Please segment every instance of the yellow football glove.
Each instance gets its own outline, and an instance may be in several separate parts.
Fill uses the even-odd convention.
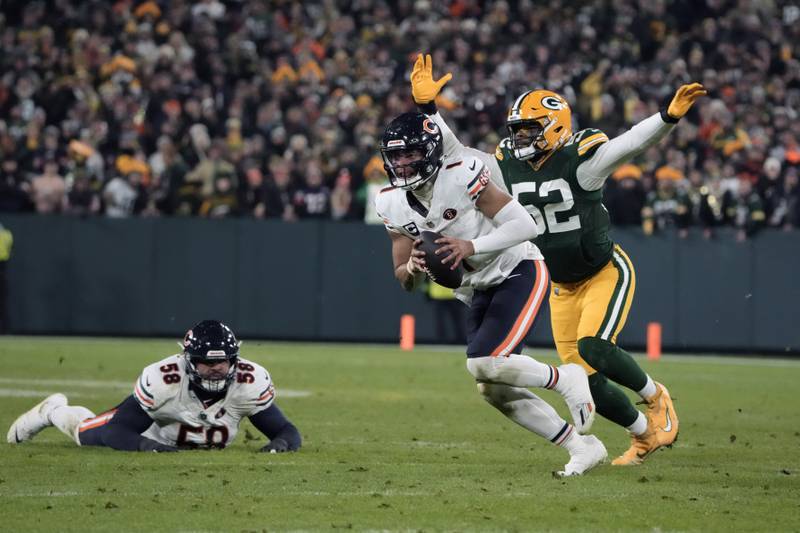
[[[416,104],[426,104],[434,101],[444,85],[452,79],[452,74],[448,73],[435,82],[432,75],[432,58],[430,54],[424,57],[420,53],[416,60],[410,77],[412,88],[412,95]]]
[[[694,83],[680,86],[668,107],[667,114],[673,119],[677,120],[683,117],[689,110],[697,99],[708,94],[706,90],[701,83]]]

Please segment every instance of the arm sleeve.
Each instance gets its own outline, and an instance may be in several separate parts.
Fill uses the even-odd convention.
[[[126,398],[118,407],[113,417],[108,423],[103,434],[103,444],[116,450],[131,451],[157,451],[165,446],[150,439],[144,437],[140,434],[145,432],[154,422],[132,395]]]
[[[660,141],[674,128],[675,124],[665,123],[660,114],[657,113],[642,121],[623,134],[611,140],[600,145],[591,157],[577,166],[577,179],[580,186],[585,190],[590,191],[600,189],[609,175],[620,166],[648,148]]]
[[[430,117],[439,127],[443,136],[443,148],[445,156],[449,156],[457,153],[464,152],[475,157],[481,161],[489,171],[493,182],[502,190],[506,190],[501,170],[494,155],[479,150],[475,148],[464,146],[459,140],[435,107],[434,106],[432,115],[424,106],[420,106],[421,110],[430,116]]]
[[[449,127],[446,122],[438,111],[437,112],[429,116],[439,127],[442,133],[443,139],[443,148],[444,156],[447,157],[464,150],[464,146],[458,139],[453,131]]]
[[[301,447],[302,439],[298,430],[285,416],[274,402],[270,407],[249,417],[249,419],[257,429],[271,440],[279,438],[284,440],[288,443],[290,451],[295,451]]]
[[[475,254],[500,251],[528,240],[534,239],[538,234],[535,222],[522,205],[517,201],[512,199],[494,216],[493,221],[496,225],[495,229],[489,233],[472,240]]]

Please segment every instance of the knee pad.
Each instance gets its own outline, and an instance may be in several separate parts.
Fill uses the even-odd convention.
[[[578,350],[581,357],[593,368],[599,373],[604,373],[607,367],[608,359],[616,348],[616,346],[610,342],[596,337],[584,337],[577,341]]]
[[[476,379],[480,381],[494,381],[497,376],[497,372],[494,366],[494,358],[490,356],[486,356],[484,357],[478,357],[468,358],[466,363],[468,371]]]

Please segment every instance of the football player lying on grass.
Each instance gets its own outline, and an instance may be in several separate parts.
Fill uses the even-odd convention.
[[[260,451],[275,453],[299,450],[302,439],[297,429],[284,415],[275,403],[275,391],[268,372],[258,364],[239,357],[239,342],[229,327],[217,321],[207,320],[197,324],[187,332],[182,343],[183,351],[146,367],[136,382],[132,394],[116,407],[99,415],[82,406],[69,406],[65,395],[58,393],[50,396],[18,418],[8,430],[7,441],[12,444],[28,441],[46,427],[55,426],[81,446],[106,446],[117,450],[169,452],[192,448],[225,448],[235,439],[241,419],[248,417],[255,427],[271,440]]]

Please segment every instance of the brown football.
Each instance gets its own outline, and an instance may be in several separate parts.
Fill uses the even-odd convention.
[[[434,253],[442,244],[435,244],[436,239],[443,237],[440,233],[431,231],[422,231],[419,238],[423,241],[417,248],[425,252],[426,272],[429,279],[442,286],[454,289],[460,287],[462,282],[464,271],[463,265],[460,264],[456,269],[451,270],[452,262],[445,264],[441,264],[442,255],[437,255]]]

